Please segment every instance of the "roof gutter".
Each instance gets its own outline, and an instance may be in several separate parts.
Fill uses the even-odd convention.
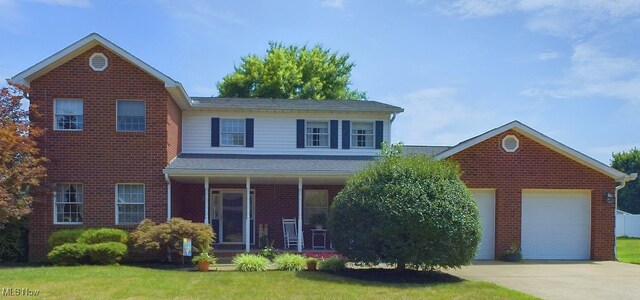
[[[615,194],[615,198],[614,221],[614,231],[617,224],[616,223],[616,212],[618,209],[618,192],[626,186],[626,182],[636,180],[639,174],[635,173],[631,173],[631,174],[623,177],[619,179],[620,185],[616,186],[614,194]],[[617,239],[615,236],[615,232],[614,233],[614,256],[617,260],[618,259],[617,254]]]

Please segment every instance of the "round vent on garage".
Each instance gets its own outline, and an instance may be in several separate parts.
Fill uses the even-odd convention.
[[[510,152],[515,152],[519,147],[519,141],[517,137],[513,135],[506,135],[502,140],[502,147],[505,151]]]
[[[90,57],[89,62],[89,64],[91,68],[95,71],[102,71],[106,69],[108,65],[108,58],[102,53],[95,53]]]

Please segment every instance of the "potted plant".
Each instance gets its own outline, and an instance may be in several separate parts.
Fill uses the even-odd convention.
[[[198,266],[198,271],[203,272],[207,272],[212,264],[215,265],[217,261],[217,260],[214,255],[210,254],[206,251],[202,251],[199,255],[193,257],[192,262]]]
[[[310,219],[310,223],[313,225],[315,225],[316,229],[321,229],[325,228],[327,219],[326,214],[322,213],[320,213],[313,215]]]
[[[522,256],[520,247],[514,242],[513,241],[510,248],[506,251],[505,252],[503,256],[504,260],[508,262],[517,262],[521,260],[522,260]]]
[[[316,271],[317,269],[317,264],[318,260],[316,258],[310,257],[306,259],[307,269],[309,271]]]

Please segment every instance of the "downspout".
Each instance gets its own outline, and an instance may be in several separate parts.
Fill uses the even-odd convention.
[[[397,113],[392,113],[392,116],[390,120],[390,124],[392,124],[395,119],[397,115]]]
[[[638,175],[637,173],[631,173],[630,175],[626,176],[621,179],[621,184],[615,187],[614,198],[615,205],[613,206],[615,207],[614,214],[614,256],[618,261],[617,252],[617,238],[615,235],[615,227],[617,226],[617,222],[618,200],[618,192],[626,186],[626,182],[636,180]]]

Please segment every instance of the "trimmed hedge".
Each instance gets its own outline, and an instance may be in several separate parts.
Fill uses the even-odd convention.
[[[73,229],[66,229],[57,231],[52,233],[48,240],[48,245],[50,249],[52,249],[58,246],[69,243],[77,243],[78,239],[87,229],[83,228],[77,228]]]
[[[54,264],[59,265],[76,265],[81,264],[86,262],[86,258],[88,247],[88,245],[79,243],[67,243],[62,245],[56,246],[47,256],[49,260]]]
[[[333,256],[333,257],[326,259],[320,260],[318,264],[318,270],[328,272],[339,272],[345,269],[346,265],[346,260],[343,259],[337,256]]]
[[[91,263],[103,265],[114,264],[118,263],[122,258],[126,256],[128,248],[125,244],[118,242],[109,242],[105,243],[92,244],[87,247],[87,253],[90,259]]]
[[[89,229],[85,231],[78,237],[77,242],[81,243],[90,244],[97,244],[113,242],[127,244],[129,237],[129,233],[123,230],[114,228],[99,228],[95,229]]]

